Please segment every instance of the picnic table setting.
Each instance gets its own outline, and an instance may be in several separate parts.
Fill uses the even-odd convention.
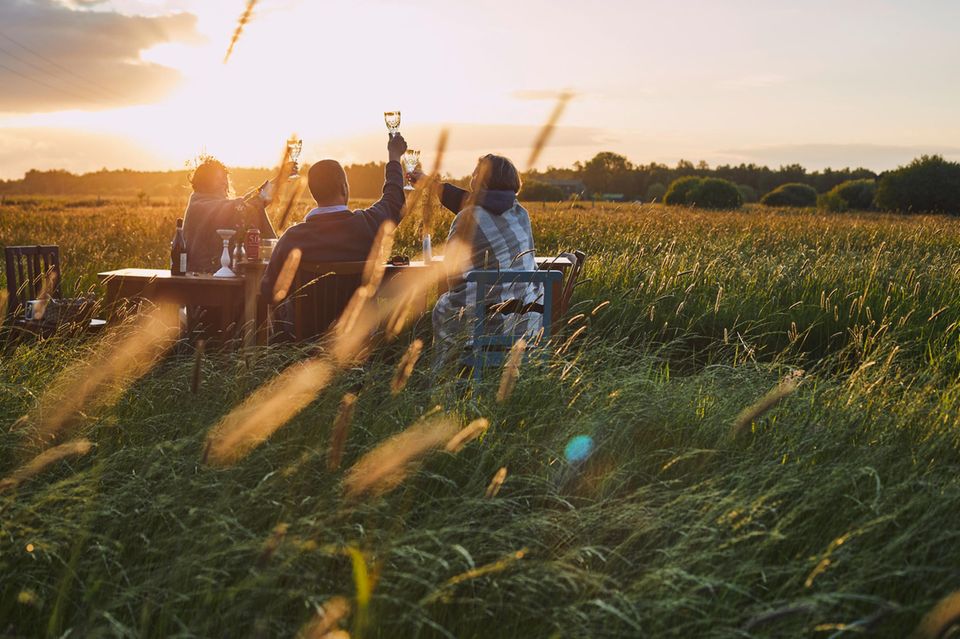
[[[222,309],[217,330],[226,335],[239,331],[242,345],[246,347],[267,345],[269,340],[268,319],[268,301],[260,294],[260,282],[269,260],[275,240],[267,240],[265,245],[256,250],[248,244],[243,254],[224,248],[223,267],[216,273],[193,273],[175,274],[169,269],[130,267],[100,272],[98,277],[105,290],[104,307],[115,317],[132,305],[147,301],[156,306],[173,305],[180,307],[203,306]],[[384,264],[384,281],[405,272],[414,272],[443,267],[444,255],[433,255],[430,260],[411,260],[405,256],[396,256]],[[577,263],[577,257],[570,254],[535,258],[539,269],[557,271],[564,275]],[[553,316],[559,318],[565,310],[562,306],[563,296],[559,290],[553,290]],[[336,275],[338,267],[343,270],[344,263],[336,264],[330,263],[326,272]],[[441,292],[446,283],[442,278],[437,282]],[[319,269],[312,267],[314,272],[325,270],[323,264]],[[237,329],[237,317],[243,318]]]

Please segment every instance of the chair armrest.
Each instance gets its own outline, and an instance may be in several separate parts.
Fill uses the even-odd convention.
[[[487,284],[516,283],[520,282],[527,283],[550,283],[562,280],[563,274],[558,271],[510,271],[506,270],[502,271],[471,271],[466,274],[465,281]]]

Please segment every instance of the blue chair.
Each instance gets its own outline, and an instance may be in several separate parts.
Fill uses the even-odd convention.
[[[539,270],[537,271],[471,271],[466,274],[465,281],[476,283],[475,311],[476,315],[473,333],[473,344],[462,364],[473,369],[473,378],[479,381],[482,377],[483,368],[491,366],[502,366],[508,357],[510,349],[518,339],[518,336],[486,333],[487,319],[494,313],[513,314],[524,314],[530,312],[540,312],[543,316],[543,327],[539,342],[544,343],[550,339],[553,320],[553,302],[554,288],[557,288],[564,275],[560,271]],[[543,285],[543,300],[539,303],[523,305],[517,300],[495,304],[486,304],[486,290],[497,284],[530,283]]]

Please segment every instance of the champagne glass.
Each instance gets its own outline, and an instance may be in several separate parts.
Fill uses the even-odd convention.
[[[407,176],[406,184],[403,190],[410,191],[415,190],[414,186],[410,185],[409,176],[416,169],[419,164],[420,154],[419,150],[408,149],[401,157],[401,161],[405,169]]]
[[[294,164],[291,171],[290,179],[296,179],[298,176],[298,162],[302,149],[303,142],[302,139],[291,137],[287,142],[288,160]]]
[[[389,111],[384,113],[384,119],[390,135],[392,137],[397,136],[401,120],[401,115],[400,111]]]

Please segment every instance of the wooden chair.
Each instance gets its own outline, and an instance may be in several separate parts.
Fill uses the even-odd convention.
[[[43,290],[45,277],[49,276],[53,285],[48,292],[53,299],[61,297],[59,248],[55,245],[37,245],[35,246],[13,246],[5,247],[5,263],[6,285],[8,295],[7,306],[7,316],[12,319],[23,316],[28,301],[39,298]]]
[[[356,290],[360,287],[366,262],[358,262],[306,263],[302,262],[299,266],[295,279],[291,302],[292,306],[293,335],[296,340],[306,340],[318,337],[327,332],[343,312]]]
[[[7,323],[35,334],[50,334],[57,328],[55,323],[24,319],[24,314],[28,301],[38,299],[44,294],[53,299],[62,299],[60,258],[58,245],[36,245],[34,246],[9,246],[4,249],[5,261],[6,286],[8,297],[6,314]],[[84,328],[90,331],[98,331],[104,327],[105,321],[97,319],[88,319]]]
[[[502,366],[508,357],[510,349],[518,339],[516,335],[487,334],[486,321],[495,313],[511,314],[542,313],[543,329],[534,348],[547,342],[552,335],[554,289],[564,277],[560,271],[539,270],[537,271],[472,271],[466,274],[466,282],[476,282],[475,310],[476,314],[473,335],[473,342],[468,354],[461,363],[473,370],[473,375],[476,380],[482,379],[482,369],[491,366]],[[489,287],[500,284],[513,284],[516,283],[528,283],[541,284],[543,289],[542,302],[524,305],[515,300],[489,306],[486,302],[486,292]],[[528,349],[526,356],[530,356],[532,350]]]

